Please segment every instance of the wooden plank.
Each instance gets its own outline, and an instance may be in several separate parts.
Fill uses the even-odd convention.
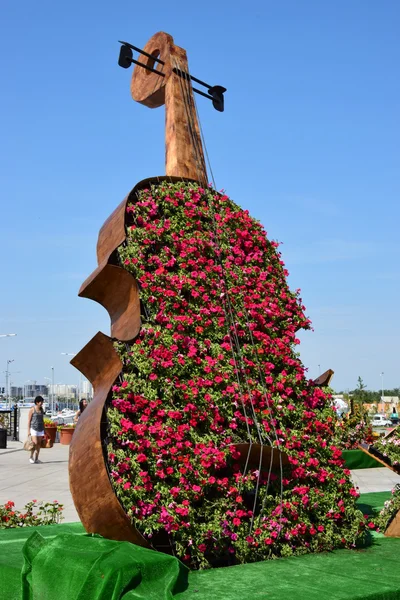
[[[97,302],[106,308],[110,316],[111,324],[111,336],[122,341],[129,341],[134,339],[139,333],[141,326],[140,303],[138,288],[135,278],[126,270],[119,266],[105,264],[107,265],[100,265],[82,285],[78,295],[81,297],[89,298]]]
[[[369,451],[370,446],[366,445],[364,447],[361,443],[360,445],[359,443],[358,448],[374,459],[379,462],[384,466],[388,468],[394,472],[398,474],[400,474],[400,465],[398,466],[393,466],[387,463],[374,454],[370,452]]]

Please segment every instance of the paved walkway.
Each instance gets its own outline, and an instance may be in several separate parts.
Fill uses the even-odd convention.
[[[64,505],[64,522],[77,522],[79,518],[74,506],[69,488],[68,477],[68,466],[69,446],[55,444],[52,449],[42,449],[40,454],[41,464],[30,465],[29,460],[29,453],[23,450],[22,443],[8,441],[7,449],[0,451],[0,505],[10,500],[14,501],[17,509],[22,509],[26,503],[33,499],[49,502],[56,500]],[[351,472],[354,483],[358,486],[361,493],[388,491],[400,482],[400,477],[388,468],[379,468],[355,470]]]
[[[69,488],[68,475],[68,463],[69,447],[58,443],[50,449],[41,449],[39,458],[44,462],[40,464],[29,464],[29,452],[23,450],[23,444],[19,442],[7,442],[7,449],[0,451],[0,505],[11,499],[15,504],[17,509],[22,509],[26,503],[34,499],[49,502],[56,500],[64,505],[64,522],[75,522],[79,520]]]

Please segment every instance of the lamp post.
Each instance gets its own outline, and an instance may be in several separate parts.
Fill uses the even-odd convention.
[[[6,377],[6,405],[8,408],[9,402],[9,385],[8,387],[9,379],[9,364],[15,361],[12,358],[11,360],[7,360]]]
[[[384,372],[381,372],[380,374],[381,378],[381,382],[382,396],[382,402],[384,406],[384,385],[383,380]]]
[[[48,395],[49,403],[50,411],[52,411],[51,404],[51,398],[49,392]],[[46,380],[50,382],[51,382],[51,379],[47,377],[44,377],[44,380]],[[49,384],[48,387],[49,389]]]
[[[62,352],[61,355],[68,356],[74,356],[77,354],[75,353],[68,353]],[[78,396],[79,397],[80,395],[80,391],[79,389]],[[68,399],[67,401],[67,407],[68,405]]]
[[[51,367],[52,377],[52,386],[51,403],[51,412],[54,413],[54,367]]]

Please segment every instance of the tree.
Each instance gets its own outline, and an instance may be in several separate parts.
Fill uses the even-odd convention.
[[[358,412],[363,414],[364,410],[363,404],[368,402],[368,395],[366,391],[365,391],[367,386],[364,383],[361,377],[359,375],[357,386],[353,393],[353,398],[354,412]]]

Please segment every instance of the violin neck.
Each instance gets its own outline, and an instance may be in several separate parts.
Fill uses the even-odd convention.
[[[198,181],[204,186],[208,185],[208,180],[199,126],[195,106],[192,87],[189,79],[172,72],[165,85],[165,113],[166,175],[194,179]],[[189,73],[186,51],[175,45],[171,57],[172,68],[177,68],[185,73]]]

